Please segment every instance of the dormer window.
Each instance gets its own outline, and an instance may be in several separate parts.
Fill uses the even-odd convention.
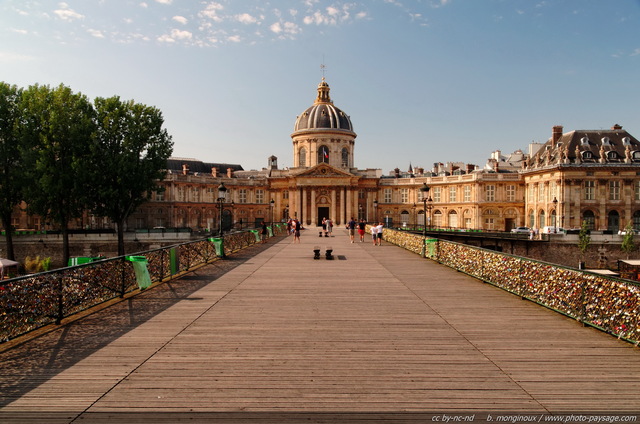
[[[623,145],[624,146],[631,146],[631,141],[630,137],[625,137],[622,139]]]
[[[589,159],[593,159],[593,154],[589,151],[586,151],[582,152],[582,159],[585,160]]]
[[[607,153],[607,158],[610,160],[615,160],[619,159],[617,152],[613,151],[611,151]]]
[[[586,137],[582,137],[580,140],[582,146],[587,146],[589,145],[589,141],[588,137],[584,136]]]
[[[602,137],[601,140],[603,146],[609,146],[611,145],[609,137]]]
[[[633,159],[638,160],[640,160],[640,151],[634,151],[632,154]]]

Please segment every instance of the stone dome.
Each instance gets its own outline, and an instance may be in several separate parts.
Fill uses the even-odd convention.
[[[330,88],[323,78],[322,82],[318,86],[318,95],[313,105],[307,109],[297,117],[294,129],[294,134],[301,132],[314,132],[318,130],[326,130],[341,131],[353,133],[353,127],[349,116],[334,105],[329,95]]]

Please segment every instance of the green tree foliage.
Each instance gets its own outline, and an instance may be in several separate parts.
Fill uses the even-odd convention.
[[[92,178],[92,210],[96,215],[109,217],[116,225],[118,234],[118,255],[125,255],[123,232],[126,220],[140,205],[148,200],[153,192],[159,190],[158,181],[164,177],[167,161],[173,150],[172,138],[163,127],[164,120],[159,109],[130,101],[122,101],[118,96],[94,99],[97,127],[92,152],[94,174]]]
[[[627,259],[629,258],[629,254],[635,250],[636,246],[634,242],[634,231],[633,226],[631,221],[625,226],[625,233],[621,245],[621,251],[627,254]]]
[[[584,256],[591,242],[591,239],[589,233],[589,227],[587,221],[583,221],[578,237],[578,246],[582,257],[584,260]]]
[[[3,227],[6,231],[6,255],[11,261],[15,259],[12,236],[12,217],[13,209],[22,199],[22,188],[24,184],[24,163],[20,158],[20,152],[17,128],[19,117],[21,90],[4,82],[0,82],[0,200],[0,217]]]
[[[67,263],[69,256],[68,226],[72,219],[81,217],[87,205],[87,169],[91,143],[95,126],[93,105],[84,95],[73,93],[71,89],[62,85],[53,89],[48,86],[33,85],[23,91],[21,130],[21,143],[24,150],[24,158],[28,164],[29,184],[25,186],[25,198],[30,213],[38,214],[44,219],[59,226],[63,237],[63,262]]]

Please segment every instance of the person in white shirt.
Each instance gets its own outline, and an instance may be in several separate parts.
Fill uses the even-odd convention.
[[[383,224],[381,221],[377,227],[377,245],[381,246],[383,231]]]
[[[378,229],[377,226],[373,225],[371,225],[370,231],[371,231],[373,246],[377,245],[377,233]]]

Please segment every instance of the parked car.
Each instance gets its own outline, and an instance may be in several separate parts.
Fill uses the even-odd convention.
[[[542,233],[545,234],[566,234],[566,230],[565,229],[561,227],[550,226],[546,226],[542,228]]]
[[[531,230],[529,227],[516,227],[512,229],[511,228],[511,233],[518,233],[529,234]]]

